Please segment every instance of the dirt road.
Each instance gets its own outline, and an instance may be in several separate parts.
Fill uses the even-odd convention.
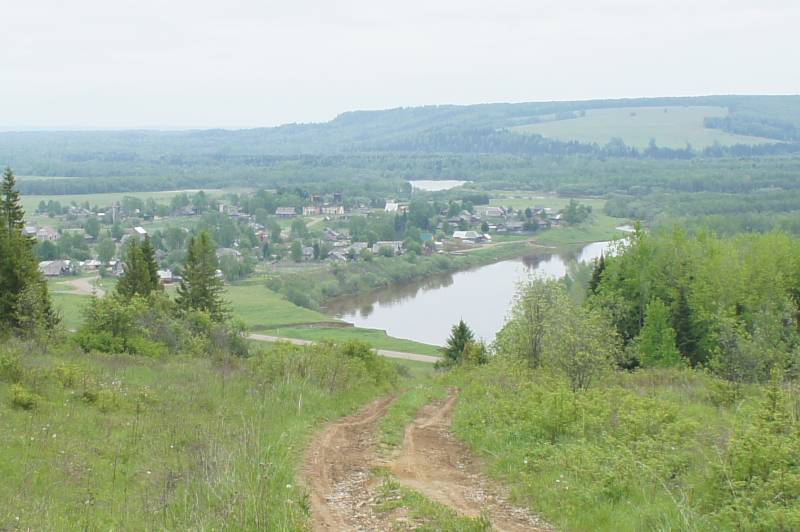
[[[466,516],[477,517],[483,512],[488,515],[494,530],[512,532],[551,529],[533,513],[526,509],[514,506],[508,502],[506,493],[500,486],[488,480],[481,474],[479,465],[466,447],[455,439],[449,429],[457,396],[452,390],[447,398],[425,406],[414,421],[406,427],[403,444],[390,469],[400,483],[424,495],[428,498],[449,507]]]
[[[406,429],[402,447],[391,454],[381,456],[376,441],[376,426],[395,400],[393,396],[385,397],[370,404],[358,414],[330,424],[314,439],[307,457],[303,479],[310,492],[311,511],[314,531],[343,530],[403,530],[417,528],[401,513],[385,513],[376,509],[376,487],[380,481],[372,474],[373,467],[384,467],[401,484],[465,516],[476,517],[482,514],[487,515],[495,531],[522,531],[553,530],[528,509],[516,507],[509,503],[504,489],[481,475],[479,465],[463,445],[454,439],[449,430],[457,395],[452,391],[445,400],[435,402],[423,408],[414,421]]]
[[[395,400],[394,396],[387,396],[370,404],[359,413],[330,424],[312,441],[307,457],[303,478],[309,490],[313,529],[317,531],[372,530],[383,530],[384,523],[372,512],[369,505],[370,500],[371,467],[377,460],[375,448],[375,430],[376,424]]]
[[[401,359],[424,362],[431,363],[435,363],[441,359],[434,356],[380,349],[375,350],[380,355],[389,358]],[[302,346],[313,344],[314,342],[307,340],[258,334],[253,333],[247,337],[252,340],[272,342],[283,341]]]

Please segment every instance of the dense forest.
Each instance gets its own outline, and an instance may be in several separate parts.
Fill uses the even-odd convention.
[[[208,187],[225,185],[276,186],[293,182],[325,182],[327,187],[341,187],[355,181],[357,186],[391,189],[392,181],[413,178],[465,178],[477,181],[531,182],[548,189],[581,184],[586,161],[600,162],[601,182],[631,175],[639,184],[659,175],[663,162],[690,179],[706,180],[691,169],[699,161],[701,166],[737,167],[739,157],[756,158],[779,174],[784,160],[792,161],[800,149],[797,129],[800,124],[800,96],[713,96],[688,98],[660,98],[456,106],[451,105],[344,113],[330,122],[244,130],[142,131],[33,131],[0,133],[0,159],[14,166],[21,175],[38,177],[21,180],[21,190],[26,193],[77,193]],[[770,140],[761,144],[712,145],[703,149],[661,147],[654,143],[642,150],[613,138],[603,145],[564,141],[512,131],[514,126],[552,119],[565,119],[587,110],[631,107],[714,106],[728,109],[727,117],[707,120],[705,126]],[[602,170],[608,160],[620,160],[620,170]]]

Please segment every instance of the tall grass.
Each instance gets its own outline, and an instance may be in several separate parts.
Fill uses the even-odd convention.
[[[718,530],[722,529],[791,530],[800,525],[800,457],[786,453],[790,447],[800,448],[800,427],[788,394],[781,393],[775,407],[765,407],[763,389],[753,388],[734,392],[723,382],[690,370],[664,370],[614,374],[604,383],[584,392],[572,392],[562,378],[542,371],[535,373],[513,362],[498,360],[482,368],[454,373],[449,379],[462,388],[454,420],[455,434],[486,459],[491,474],[507,483],[517,501],[531,507],[560,528],[570,530]]]
[[[390,363],[358,351],[326,346],[299,348],[281,344],[267,347],[250,359],[172,357],[156,361],[124,355],[85,355],[66,347],[59,353],[41,354],[15,343],[0,349],[0,432],[3,436],[0,461],[0,529],[62,530],[155,529],[240,529],[299,530],[307,526],[308,508],[305,491],[294,481],[309,435],[325,420],[344,415],[391,386],[397,373]],[[33,398],[29,406],[20,403],[20,390]]]

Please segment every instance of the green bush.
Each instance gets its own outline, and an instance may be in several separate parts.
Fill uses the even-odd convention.
[[[16,383],[20,381],[23,375],[23,369],[21,365],[19,356],[16,354],[8,352],[4,353],[0,353],[0,380],[3,380],[7,382]]]
[[[12,395],[12,406],[26,410],[34,410],[38,405],[41,398],[37,395],[29,390],[21,383],[16,383],[11,387]]]

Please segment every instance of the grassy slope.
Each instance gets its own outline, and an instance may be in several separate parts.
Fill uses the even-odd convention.
[[[758,397],[750,393],[743,401],[727,402],[728,395],[717,382],[700,373],[689,371],[640,371],[633,374],[616,374],[584,393],[574,393],[548,376],[534,376],[497,363],[476,370],[449,376],[448,383],[463,389],[454,420],[454,433],[485,458],[489,472],[509,485],[516,500],[539,512],[558,527],[568,530],[639,530],[716,529],[707,514],[718,509],[703,506],[704,497],[717,480],[715,467],[727,467],[720,461],[733,427],[753,416]]]
[[[353,386],[332,394],[303,379],[282,377],[266,382],[248,369],[251,362],[233,361],[222,367],[207,359],[181,358],[158,361],[125,356],[41,355],[34,350],[25,356],[26,386],[41,398],[35,411],[12,407],[13,387],[0,380],[0,429],[4,442],[0,450],[0,527],[9,529],[96,530],[123,529],[246,529],[301,530],[307,523],[305,492],[296,485],[295,477],[307,439],[322,421],[346,414],[384,389],[369,385]],[[65,386],[58,375],[72,375],[74,381]]]
[[[511,129],[523,133],[536,133],[561,140],[574,140],[604,144],[614,137],[622,138],[627,145],[646,148],[651,138],[655,138],[658,145],[663,147],[682,148],[689,142],[696,148],[702,148],[713,145],[715,141],[723,145],[741,144],[758,144],[772,141],[758,137],[730,134],[720,130],[704,128],[702,120],[706,117],[726,116],[727,112],[723,107],[707,107],[699,106],[677,107],[666,107],[669,112],[664,112],[664,107],[636,107],[587,110],[585,117],[518,126]]]

